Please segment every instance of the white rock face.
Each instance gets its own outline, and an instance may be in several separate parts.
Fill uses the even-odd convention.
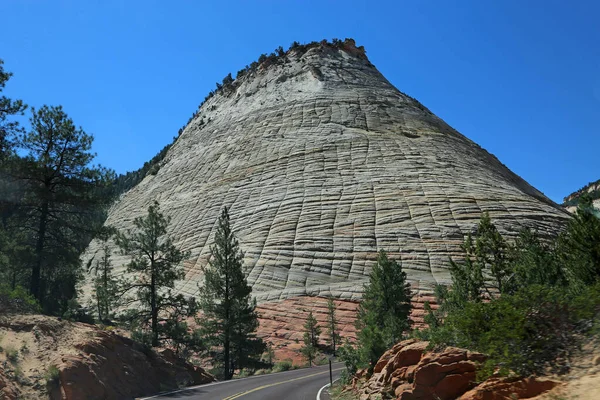
[[[569,215],[480,147],[457,132],[415,100],[397,91],[353,45],[344,50],[320,45],[302,54],[290,50],[279,64],[264,66],[236,81],[234,92],[216,95],[209,99],[171,148],[156,175],[150,175],[113,205],[106,223],[122,230],[131,229],[134,217],[144,215],[152,201],[159,200],[162,212],[171,217],[170,233],[179,247],[192,252],[192,258],[185,263],[186,277],[176,290],[194,296],[202,282],[201,267],[207,264],[220,208],[229,205],[232,222],[244,252],[249,281],[259,302],[303,295],[330,295],[357,299],[379,249],[384,249],[402,265],[417,288],[448,281],[448,258],[459,257],[462,238],[476,227],[482,211],[487,211],[503,234],[515,235],[522,226],[537,229],[543,236],[556,233]],[[99,248],[93,241],[84,258],[89,259]],[[114,257],[114,265],[127,263],[127,257]]]

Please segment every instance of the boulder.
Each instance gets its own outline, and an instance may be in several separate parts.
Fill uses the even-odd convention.
[[[487,380],[461,396],[459,400],[502,400],[527,399],[535,397],[552,389],[562,383],[548,379],[542,379],[534,377],[528,377],[526,378],[491,378]]]
[[[449,347],[441,351],[427,351],[428,343],[411,339],[397,344],[383,355],[378,362],[374,373],[361,389],[361,394],[369,398],[373,398],[381,392],[392,389],[398,399],[409,400],[448,400],[455,399],[476,385],[475,380],[478,363],[485,360],[485,356],[479,353],[475,353],[453,347]]]

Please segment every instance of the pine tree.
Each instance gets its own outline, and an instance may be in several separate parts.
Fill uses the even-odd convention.
[[[328,334],[330,347],[334,356],[335,356],[336,352],[336,348],[339,343],[341,339],[339,334],[337,331],[337,319],[335,313],[336,310],[334,300],[330,297],[327,301],[328,314],[327,325],[327,332]]]
[[[96,155],[91,152],[93,137],[85,133],[81,128],[77,128],[60,106],[54,107],[43,106],[38,110],[32,110],[31,131],[20,136],[16,142],[16,147],[25,154],[14,171],[17,180],[27,190],[20,204],[23,215],[23,224],[28,231],[32,249],[30,293],[38,299],[46,311],[55,312],[65,308],[67,301],[76,295],[76,285],[82,276],[79,254],[83,251],[103,221],[98,216],[110,199],[101,195],[100,189],[108,184],[113,175],[111,171],[91,164]]]
[[[411,326],[410,313],[412,308],[410,286],[407,281],[406,274],[398,263],[388,258],[384,250],[380,250],[377,261],[369,275],[369,283],[364,287],[363,298],[359,308],[356,324],[358,335],[359,348],[363,361],[372,368],[378,359],[388,347],[396,343]]]
[[[497,297],[500,293],[509,293],[515,291],[514,261],[511,257],[514,253],[491,221],[489,215],[486,211],[482,215],[474,237],[469,233],[461,247],[465,255],[464,261],[460,263],[450,259],[450,271],[452,278],[452,290],[439,286],[436,290],[440,312],[446,312],[456,308],[461,308],[468,302],[479,302],[483,300],[484,292],[488,299]]]
[[[172,290],[177,280],[183,279],[184,272],[180,265],[182,261],[189,257],[189,252],[183,252],[174,245],[172,239],[166,235],[169,221],[160,211],[159,203],[155,201],[148,209],[148,214],[143,217],[137,217],[134,221],[135,230],[126,233],[118,232],[115,239],[123,254],[130,255],[131,259],[126,271],[135,277],[133,281],[126,282],[122,289],[123,294],[135,289],[135,300],[139,307],[128,313],[129,318],[149,333],[151,347],[158,347],[161,342],[172,338],[174,331],[180,332],[183,325],[182,319],[191,316],[196,312],[196,304],[195,299],[172,294]]]
[[[321,333],[321,328],[317,325],[317,321],[314,317],[312,311],[310,311],[307,317],[307,319],[304,325],[304,333],[303,340],[304,344],[301,350],[302,353],[306,358],[310,367],[313,362],[318,350],[318,340]]]
[[[558,243],[558,254],[560,262],[569,267],[567,273],[567,278],[573,285],[582,285],[597,282],[600,277],[600,213],[593,206],[592,200],[588,194],[581,196],[576,213],[569,222],[565,231],[559,238]]]
[[[12,140],[16,134],[22,132],[22,129],[19,125],[18,121],[12,121],[8,120],[8,116],[18,115],[22,115],[27,107],[21,100],[12,100],[2,95],[0,98],[0,165],[12,151]],[[2,92],[7,82],[13,74],[9,72],[5,72],[3,66],[4,62],[0,58],[0,93]]]
[[[512,294],[523,288],[533,285],[546,285],[553,286],[558,285],[562,286],[567,284],[566,270],[564,265],[560,262],[556,255],[553,247],[542,241],[537,233],[528,228],[524,228],[519,234],[513,245],[509,247],[510,257],[512,268],[512,274],[503,291]]]
[[[484,212],[481,217],[477,230],[477,237],[475,243],[474,256],[481,269],[487,268],[491,274],[494,287],[500,293],[504,293],[506,281],[510,278],[511,274],[510,261],[508,257],[507,245],[504,239],[500,234],[495,226],[492,222],[488,212]]]
[[[251,298],[251,288],[248,284],[243,271],[243,256],[236,238],[231,228],[228,208],[224,207],[219,219],[214,244],[211,248],[211,259],[208,266],[204,271],[204,285],[200,290],[200,308],[203,313],[199,323],[202,327],[202,336],[214,364],[223,370],[222,375],[223,379],[228,380],[232,378],[235,370],[243,368],[254,362],[263,352],[265,347],[263,341],[257,338],[255,332],[258,327],[258,316],[255,310],[257,302]]]
[[[93,281],[94,291],[93,296],[96,301],[97,312],[99,321],[109,321],[113,316],[114,311],[119,302],[119,283],[113,273],[112,259],[112,251],[108,241],[115,232],[110,228],[105,228],[97,235],[100,242],[100,258],[95,260],[96,255],[88,262],[88,272],[94,272],[96,276]]]

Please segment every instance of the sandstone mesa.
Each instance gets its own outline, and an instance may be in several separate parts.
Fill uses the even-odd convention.
[[[151,202],[158,200],[164,213],[172,218],[169,231],[179,249],[191,251],[192,257],[184,263],[186,278],[178,283],[176,292],[196,296],[203,278],[201,268],[207,265],[220,208],[229,205],[232,223],[245,256],[248,280],[259,303],[303,296],[331,296],[347,300],[359,300],[362,289],[380,248],[402,264],[416,292],[428,292],[434,283],[448,283],[448,257],[460,258],[463,237],[475,228],[482,211],[487,211],[502,234],[511,237],[524,227],[534,228],[543,236],[555,234],[568,219],[567,213],[472,141],[463,136],[415,100],[399,91],[369,62],[362,48],[357,48],[352,40],[346,40],[341,48],[322,43],[302,51],[291,49],[274,62],[263,63],[208,99],[168,151],[155,173],[147,176],[112,206],[106,223],[124,231],[133,228],[133,218],[144,215]],[[115,253],[113,260],[117,273],[123,273],[127,259]],[[100,250],[97,242],[92,242],[83,258],[88,260]]]

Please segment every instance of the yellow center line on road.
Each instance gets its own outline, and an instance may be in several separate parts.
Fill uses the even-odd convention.
[[[328,374],[329,370],[321,372],[312,374],[288,380],[265,385],[249,390],[232,395],[225,398],[222,400],[233,400],[251,393],[271,387],[287,383],[304,379],[324,374]],[[340,368],[334,369],[331,371],[338,371],[344,368]]]

